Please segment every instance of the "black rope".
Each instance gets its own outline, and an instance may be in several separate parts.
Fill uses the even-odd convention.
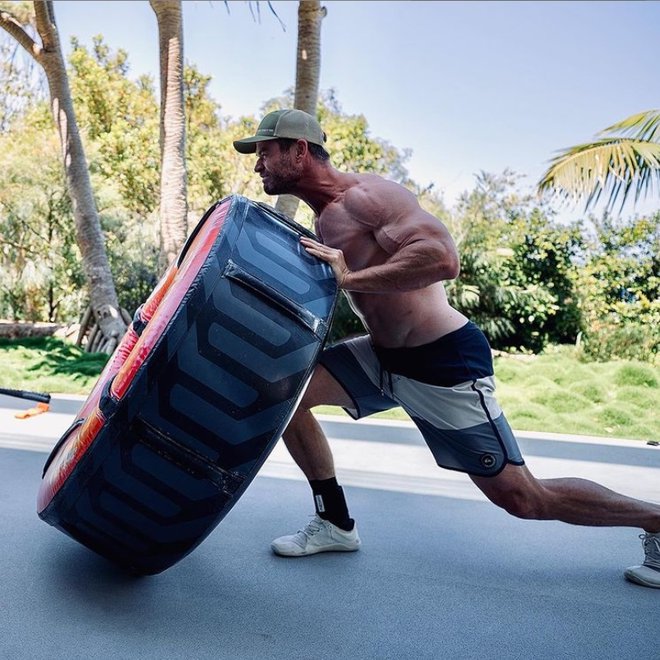
[[[50,394],[44,393],[11,389],[0,388],[0,394],[11,396],[23,399],[31,400],[48,404],[50,402],[51,398]]]

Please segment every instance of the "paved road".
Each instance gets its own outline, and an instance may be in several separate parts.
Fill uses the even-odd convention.
[[[341,480],[344,484],[367,488],[486,501],[464,474],[437,469],[421,436],[412,423],[364,420],[356,423],[346,418],[321,416],[322,425],[331,439]],[[517,437],[529,466],[538,477],[576,476],[594,480],[620,492],[649,501],[660,503],[660,447],[652,447],[641,441],[518,432]],[[54,396],[49,413],[26,419],[16,419],[14,413],[28,408],[33,404],[0,394],[0,447],[48,452],[70,424],[85,397]],[[280,442],[259,474],[276,478],[302,480],[302,475],[289,456],[284,445]]]
[[[623,580],[620,569],[642,558],[635,529],[585,529],[552,522],[518,521],[484,501],[463,475],[433,468],[422,440],[411,425],[322,419],[335,451],[338,468],[365,544],[359,553],[286,560],[270,554],[269,539],[305,524],[310,502],[308,487],[282,447],[278,446],[239,503],[213,533],[191,555],[161,575],[134,580],[39,520],[35,513],[35,498],[45,453],[69,424],[81,401],[55,398],[49,414],[17,421],[13,411],[30,405],[0,396],[0,460],[1,561],[0,658],[274,658],[521,658],[621,659],[660,656],[660,591],[636,587]],[[576,439],[518,434],[529,465],[540,476],[585,476],[627,493],[660,502],[660,449],[629,441]]]

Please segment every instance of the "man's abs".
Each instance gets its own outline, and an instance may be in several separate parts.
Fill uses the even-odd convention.
[[[371,294],[347,292],[351,305],[363,322],[375,345],[390,348],[419,346],[433,341],[465,325],[468,319],[448,304],[443,284],[438,283],[428,287],[414,291],[393,293]]]

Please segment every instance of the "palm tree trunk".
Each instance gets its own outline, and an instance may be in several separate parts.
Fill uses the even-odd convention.
[[[37,31],[41,39],[41,45],[35,43],[15,18],[7,12],[3,12],[0,25],[24,47],[44,69],[48,83],[53,116],[59,133],[63,163],[68,189],[72,199],[77,243],[81,253],[84,271],[88,285],[91,304],[96,321],[105,339],[98,349],[111,354],[126,330],[126,325],[121,314],[105,247],[105,242],[92,190],[85,154],[74,111],[68,79],[55,19],[52,1],[34,0],[34,5]]]
[[[298,11],[298,30],[296,80],[294,103],[294,107],[315,117],[318,99],[321,63],[321,23],[327,12],[326,8],[322,7],[319,0],[299,0]],[[276,209],[292,218],[294,218],[299,204],[299,198],[289,195],[282,195],[277,198]]]
[[[160,211],[161,233],[161,267],[166,269],[178,253],[185,242],[188,233],[187,220],[187,176],[185,158],[185,117],[183,71],[183,28],[181,0],[150,0],[150,4],[157,18],[159,39],[161,93],[160,122],[161,160]]]

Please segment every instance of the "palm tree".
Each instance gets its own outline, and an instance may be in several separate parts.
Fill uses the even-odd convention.
[[[181,0],[149,0],[157,19],[159,35],[161,101],[160,106],[161,184],[160,186],[161,265],[164,271],[176,256],[186,240],[188,231],[187,222],[187,175],[185,157],[185,117],[183,71],[183,26]]]
[[[300,0],[298,6],[298,31],[296,77],[294,107],[316,117],[320,77],[321,57],[321,23],[327,12],[326,8],[321,6],[319,0]],[[276,209],[292,218],[296,213],[299,203],[298,198],[290,195],[283,195],[277,198]]]
[[[660,181],[660,110],[649,110],[631,116],[603,130],[597,140],[565,149],[556,156],[538,184],[539,193],[548,192],[568,201],[576,202],[586,197],[585,210],[593,206],[603,198],[609,213],[620,200],[620,210],[633,192],[635,202],[651,194]]]
[[[95,343],[95,350],[111,354],[126,330],[127,326],[120,309],[105,247],[105,242],[91,185],[86,158],[76,119],[66,70],[51,0],[34,0],[34,18],[25,11],[25,6],[16,4],[17,14],[8,11],[6,2],[0,12],[0,26],[24,48],[45,71],[50,95],[52,113],[59,133],[64,170],[73,205],[76,239],[83,261],[83,267],[89,290],[91,313],[104,339]],[[40,43],[31,37],[26,28],[34,19]]]

